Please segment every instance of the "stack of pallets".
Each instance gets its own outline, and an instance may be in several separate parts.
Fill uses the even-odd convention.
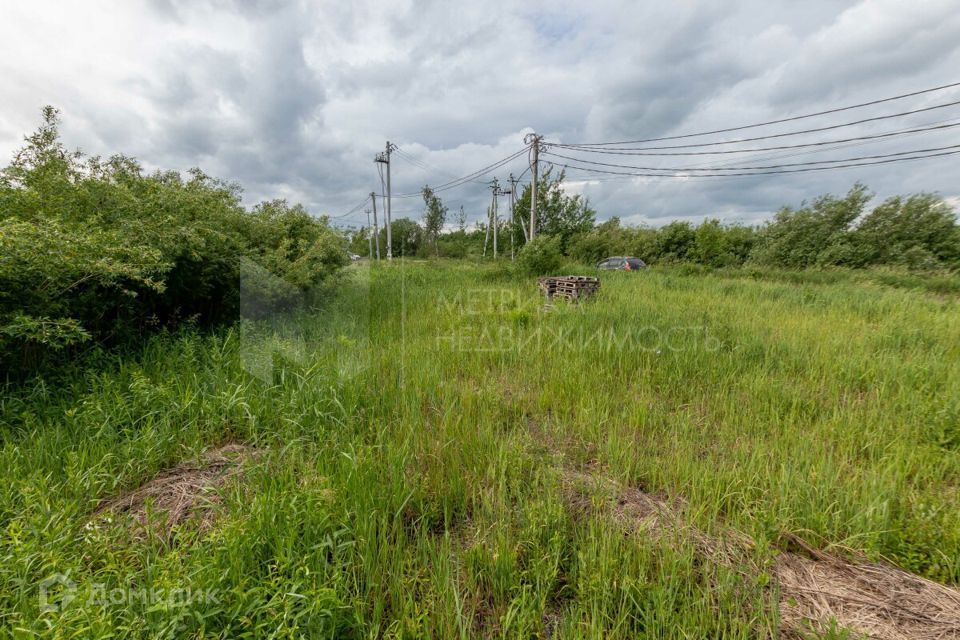
[[[538,279],[538,285],[548,299],[559,297],[572,301],[577,301],[591,296],[599,290],[600,286],[599,278],[584,276],[560,276],[558,277],[543,277]]]

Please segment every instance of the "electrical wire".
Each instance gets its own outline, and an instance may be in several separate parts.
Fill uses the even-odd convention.
[[[354,213],[364,206],[370,200],[370,196],[366,196],[360,203],[345,213],[340,215],[334,216],[328,216],[328,219],[332,220],[344,218]]]
[[[606,169],[597,169],[562,163],[553,163],[557,166],[571,169],[595,173],[624,176],[643,177],[690,178],[713,177],[736,177],[784,174],[827,170],[885,164],[952,155],[960,153],[960,149],[952,151],[946,151],[909,157],[903,157],[859,163],[842,164],[833,166],[792,169],[738,173],[703,174],[689,175],[662,173],[641,173],[614,171]]]
[[[711,159],[697,165],[701,167],[712,166],[725,167],[745,161],[756,162],[789,158],[823,153],[835,150],[881,144],[886,141],[883,139],[848,142],[844,142],[824,147],[808,148],[800,151],[786,150],[777,151],[772,153],[763,153],[745,157],[734,157],[728,160],[715,163]],[[896,132],[906,137],[920,135],[926,132],[913,129],[904,129]],[[949,119],[924,123],[923,126],[950,123],[960,124],[960,119]]]
[[[718,166],[710,167],[654,167],[626,165],[599,162],[545,151],[545,155],[592,165],[648,171],[673,171],[677,172],[698,171],[751,171],[813,165],[863,161],[864,160],[886,158],[939,151],[960,148],[960,144],[875,155],[861,156],[849,158],[765,165],[722,167]]]
[[[693,144],[671,145],[652,147],[622,147],[615,150],[619,151],[640,151],[663,150],[708,147],[743,143],[771,139],[775,139],[825,131],[914,114],[953,106],[960,105],[960,100],[947,103],[888,115],[868,118],[850,122],[810,129],[732,140]],[[584,151],[596,151],[592,148],[599,145],[569,144],[556,144],[552,146],[556,146]]]
[[[525,146],[523,149],[494,163],[462,177],[431,188],[435,194],[452,189],[461,186],[493,171],[507,164],[526,152],[527,148]],[[420,197],[422,192],[415,192],[393,195],[392,198],[403,198]]]
[[[952,88],[960,87],[960,82],[956,82],[922,90],[838,108],[757,123],[707,131],[669,136],[626,141],[592,143],[586,146],[603,146],[625,144],[643,144],[662,141],[682,139],[737,131],[810,118],[889,102]]]
[[[398,147],[393,150],[401,157],[401,158],[413,165],[427,172],[435,171],[440,173],[449,178],[456,179],[452,174],[437,167],[425,161],[420,160],[403,151],[403,150]],[[475,180],[471,181],[483,184],[481,181]]]
[[[957,127],[960,123],[948,124],[895,131],[869,135],[815,142],[731,150],[703,151],[647,153],[638,150],[622,149],[589,149],[568,145],[564,145],[553,143],[546,143],[547,148],[551,147],[583,152],[611,155],[644,156],[684,156],[717,155],[761,152],[788,149],[805,148],[857,141],[879,139],[914,133],[946,129]]]
[[[515,179],[514,177],[515,182],[519,182],[527,172],[528,172],[532,169],[532,165],[528,163],[528,165]]]

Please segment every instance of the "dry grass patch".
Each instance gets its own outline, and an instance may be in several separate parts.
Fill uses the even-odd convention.
[[[789,638],[807,638],[808,634],[826,632],[833,623],[855,635],[885,640],[933,640],[960,639],[960,590],[931,581],[889,565],[860,561],[853,562],[813,549],[791,535],[790,542],[803,552],[784,551],[778,554],[768,570],[778,585],[782,634]],[[713,561],[743,572],[755,572],[763,570],[750,560],[749,552],[755,542],[743,533],[728,528],[717,535],[711,535],[692,526],[684,517],[684,502],[650,494],[633,487],[627,487],[595,471],[585,472],[566,469],[562,473],[567,500],[573,510],[582,514],[597,507],[597,493],[606,501],[601,506],[613,522],[625,530],[668,541],[679,534],[692,541],[699,553]]]
[[[162,471],[145,484],[134,490],[107,501],[99,506],[96,512],[98,518],[121,516],[128,519],[136,535],[155,534],[169,539],[177,526],[196,517],[199,529],[206,529],[212,524],[216,516],[215,506],[222,502],[218,489],[241,471],[243,463],[259,454],[256,450],[241,444],[229,444],[205,453],[199,460],[184,462],[174,467]]]
[[[793,632],[810,626],[819,631],[825,630],[825,621],[835,619],[840,626],[871,637],[891,640],[960,639],[960,591],[909,573],[889,565],[864,562],[850,562],[829,554],[808,548],[808,556],[795,553],[781,553],[776,557],[775,571],[780,587],[780,610],[784,629]]]

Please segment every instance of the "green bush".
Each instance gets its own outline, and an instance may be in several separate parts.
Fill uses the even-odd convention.
[[[784,208],[761,231],[751,259],[759,264],[788,268],[827,266],[863,267],[880,265],[905,267],[912,270],[923,271],[960,267],[960,231],[953,210],[939,197],[929,194],[917,194],[906,197],[891,197],[867,212],[867,205],[872,196],[862,184],[856,184],[844,198],[822,195],[810,205],[798,209]]]
[[[313,218],[301,207],[277,201],[260,204],[250,214],[241,204],[239,187],[211,178],[195,168],[185,177],[176,172],[145,173],[135,160],[120,155],[103,160],[67,151],[59,140],[56,110],[45,108],[43,124],[8,166],[0,171],[0,374],[30,367],[47,354],[90,341],[107,346],[138,341],[143,334],[184,324],[211,325],[237,318],[242,283],[250,280],[240,267],[245,258],[287,285],[282,296],[275,283],[265,294],[268,303],[326,282],[348,260],[341,237],[324,221]]]
[[[525,245],[520,251],[517,257],[517,264],[520,271],[528,275],[547,275],[557,270],[563,262],[563,255],[560,247],[561,241],[558,236],[541,235]]]

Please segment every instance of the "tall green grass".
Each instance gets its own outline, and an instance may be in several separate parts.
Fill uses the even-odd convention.
[[[92,366],[79,375],[5,390],[0,407],[0,625],[15,637],[566,637],[766,637],[777,630],[776,598],[765,575],[731,570],[698,556],[682,531],[670,542],[625,535],[600,513],[572,509],[563,484],[564,469],[581,467],[648,491],[685,499],[690,519],[706,531],[732,526],[757,539],[758,566],[788,531],[823,549],[885,558],[939,581],[960,583],[960,314],[956,300],[848,280],[821,284],[708,277],[673,272],[608,273],[597,298],[577,307],[559,303],[545,311],[534,282],[501,267],[398,261],[347,283],[334,300],[280,327],[300,330],[304,348],[293,358],[276,357],[271,377],[257,377],[245,369],[242,353],[284,339],[237,329],[213,336],[189,334],[153,339],[142,352]],[[163,469],[231,440],[263,449],[223,490],[222,517],[206,532],[184,527],[174,539],[135,537],[124,522],[90,524],[98,501],[138,486]],[[214,599],[86,604],[93,585],[138,592],[149,587],[212,590]],[[39,610],[38,584],[52,574],[65,574],[77,584],[77,597],[59,612]]]

